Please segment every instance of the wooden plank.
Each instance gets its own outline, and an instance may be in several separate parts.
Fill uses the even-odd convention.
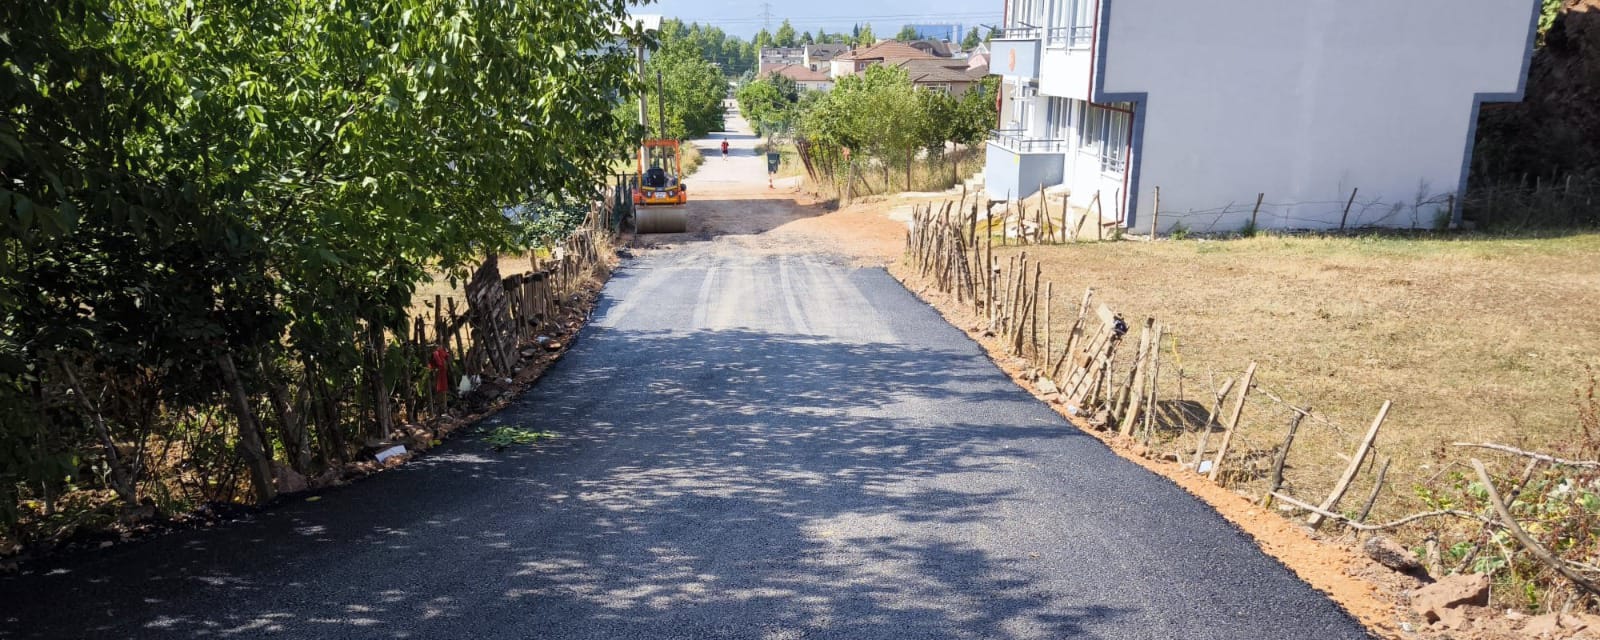
[[[1223,433],[1223,439],[1214,458],[1212,467],[1208,476],[1212,481],[1216,481],[1220,474],[1221,467],[1238,426],[1247,397],[1253,383],[1253,378],[1257,364],[1252,362],[1247,369],[1238,388],[1237,400],[1229,421]]]
[[[1133,366],[1126,382],[1113,401],[1113,410],[1120,410],[1120,424],[1119,433],[1124,436],[1131,435],[1135,417],[1138,413],[1143,402],[1143,385],[1152,337],[1153,317],[1147,317],[1141,330],[1141,337]]]
[[[1096,312],[1102,323],[1109,327],[1114,326],[1116,322],[1116,315],[1108,306],[1103,303],[1097,308]]]
[[[1322,511],[1333,511],[1352,483],[1364,460],[1370,451],[1392,405],[1392,401],[1386,400],[1357,449],[1353,457],[1331,492],[1320,506]],[[1323,514],[1314,512],[1308,518],[1307,523],[1314,527],[1320,526],[1324,519]]]
[[[1156,424],[1157,404],[1157,396],[1160,368],[1160,349],[1165,331],[1165,324],[1156,324],[1155,335],[1149,358],[1148,391],[1148,396],[1145,402],[1144,415],[1144,428],[1143,443],[1148,447]]]

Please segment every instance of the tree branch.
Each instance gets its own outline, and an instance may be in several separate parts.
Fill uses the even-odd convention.
[[[1570,460],[1559,458],[1545,454],[1527,451],[1496,443],[1477,443],[1455,442],[1451,446],[1481,448],[1508,453],[1563,466],[1593,469],[1600,469],[1600,462],[1594,461],[1586,461]]]
[[[1482,462],[1472,458],[1471,463],[1485,487],[1489,500],[1500,518],[1502,524],[1512,536],[1540,561],[1556,570],[1576,585],[1593,595],[1600,596],[1600,588],[1580,575],[1563,561],[1556,557],[1530,537],[1515,521],[1500,496]]]
[[[1392,529],[1417,521],[1434,517],[1450,516],[1490,523],[1492,520],[1471,512],[1459,510],[1440,510],[1413,514],[1391,522],[1379,524],[1365,524],[1357,522],[1341,514],[1314,506],[1278,492],[1270,492],[1271,496],[1295,506],[1341,522],[1353,529],[1361,531],[1372,531]]]

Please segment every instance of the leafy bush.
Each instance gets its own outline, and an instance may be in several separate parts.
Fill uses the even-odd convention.
[[[9,52],[0,72],[0,225],[0,479],[0,538],[25,510],[47,519],[61,496],[111,496],[124,507],[272,498],[275,464],[308,474],[341,463],[365,437],[383,437],[397,365],[415,355],[388,349],[389,335],[408,332],[411,295],[433,269],[459,270],[484,255],[516,247],[521,231],[504,204],[591,193],[625,141],[611,108],[631,76],[631,57],[609,53],[625,4],[603,0],[540,3],[388,2],[292,3],[258,0],[177,5],[159,0],[65,0],[0,4]]]

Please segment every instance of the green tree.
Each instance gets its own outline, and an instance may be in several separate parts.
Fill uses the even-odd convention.
[[[309,472],[342,461],[350,443],[385,435],[393,417],[385,380],[402,356],[385,352],[386,334],[405,332],[412,291],[434,268],[457,272],[481,255],[514,247],[520,222],[503,214],[507,204],[589,195],[623,145],[625,127],[611,114],[612,97],[627,90],[630,58],[606,52],[625,7],[609,0],[527,4],[449,0],[394,0],[383,3],[294,3],[254,0],[176,6],[164,0],[62,0],[5,4],[7,63],[0,72],[0,207],[10,224],[0,225],[0,434],[0,516],[13,515],[25,495],[49,501],[68,478],[79,487],[110,490],[131,506],[157,487],[161,501],[232,499],[227,483],[186,487],[174,481],[174,460],[144,451],[150,443],[170,442],[190,474],[243,468],[256,502],[272,498],[276,463]],[[234,419],[213,438],[194,440],[187,420],[228,410]],[[359,424],[348,402],[364,395],[373,423]],[[313,430],[286,409],[292,402],[321,417]]]
[[[877,43],[876,37],[873,33],[870,23],[867,23],[860,28],[856,37],[855,43],[860,46],[870,46]]]
[[[902,42],[907,42],[914,41],[918,39],[916,30],[910,25],[905,25],[897,34],[895,39]]]
[[[905,70],[898,67],[879,65],[868,68],[865,73],[841,78],[835,88],[808,108],[800,117],[800,131],[807,141],[828,149],[849,148],[859,154],[871,155],[882,162],[884,183],[889,183],[891,165],[904,166],[909,176],[911,163],[926,137],[927,118],[922,103]],[[882,114],[895,114],[887,118]]]
[[[761,29],[754,38],[753,43],[756,49],[769,48],[774,46],[773,36],[765,29]]]
[[[811,45],[816,43],[816,41],[813,37],[810,31],[805,31],[802,35],[800,39],[800,43],[806,45]]]
[[[963,49],[969,51],[977,48],[983,41],[980,35],[978,27],[972,27],[969,31],[961,43]]]
[[[799,92],[794,80],[778,74],[768,74],[740,88],[736,96],[742,113],[755,127],[759,134],[769,136],[788,131],[795,117],[795,106],[799,99]]]
[[[789,20],[785,19],[773,37],[775,46],[782,47],[794,47],[797,43],[797,37],[796,32]]]
[[[683,28],[680,20],[664,20],[658,48],[651,55],[646,65],[645,91],[649,98],[647,109],[650,114],[650,136],[677,139],[699,138],[724,127],[722,101],[727,91],[726,79],[707,56],[691,30]],[[628,101],[614,108],[617,117],[631,120],[637,117],[637,102]],[[656,113],[663,100],[657,97],[658,73],[665,91],[664,97],[666,129],[661,131],[662,114]]]

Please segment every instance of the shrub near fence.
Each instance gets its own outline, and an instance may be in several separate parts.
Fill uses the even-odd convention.
[[[1393,530],[1414,543],[1424,568],[1435,577],[1461,572],[1484,572],[1506,587],[1496,595],[1502,605],[1546,610],[1565,606],[1594,607],[1600,570],[1592,562],[1600,546],[1600,461],[1600,407],[1592,384],[1579,402],[1580,444],[1565,458],[1492,443],[1452,443],[1460,449],[1494,451],[1502,468],[1521,468],[1521,473],[1495,475],[1478,459],[1443,458],[1436,483],[1418,489],[1428,510],[1384,522],[1368,521],[1383,493],[1390,464],[1378,444],[1393,403],[1381,402],[1370,424],[1359,430],[1346,429],[1260,385],[1255,364],[1220,384],[1204,383],[1184,371],[1175,335],[1153,317],[1132,324],[1085,290],[1075,312],[1054,316],[1056,294],[1037,263],[1021,250],[1002,261],[994,255],[995,243],[1053,243],[1065,239],[1043,211],[991,219],[966,200],[915,209],[906,240],[906,257],[917,278],[969,310],[1008,355],[1025,360],[1034,388],[1091,426],[1142,443],[1144,455],[1168,460],[1270,506],[1277,502],[1315,528],[1332,524],[1355,536]],[[1327,461],[1291,457],[1295,444],[1318,438],[1329,444],[1314,451],[1350,451]],[[1266,424],[1251,424],[1245,416],[1278,416]],[[1305,478],[1306,472],[1326,473],[1322,478]],[[1246,413],[1249,403],[1267,408]]]

